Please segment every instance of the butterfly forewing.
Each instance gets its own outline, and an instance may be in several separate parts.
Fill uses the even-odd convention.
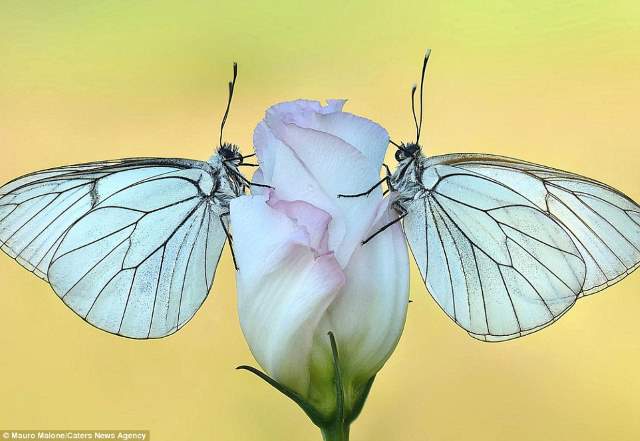
[[[426,190],[425,195],[406,204],[408,211],[404,227],[416,261],[429,290],[446,313],[474,337],[492,341],[510,339],[533,332],[555,321],[572,306],[579,296],[597,291],[620,279],[637,267],[640,260],[640,207],[621,193],[599,182],[561,171],[511,159],[484,155],[453,154],[429,158],[429,165],[420,178]]]
[[[581,295],[588,295],[599,291],[620,280],[637,268],[640,261],[640,206],[621,192],[601,182],[564,171],[499,156],[465,154],[463,155],[447,155],[440,157],[451,165],[500,182],[507,186],[515,186],[526,179],[528,183],[536,180],[541,187],[536,192],[546,203],[541,208],[558,222],[571,236],[586,263],[587,273]]]
[[[163,337],[176,331],[193,316],[208,294],[226,237],[220,218],[223,210],[213,197],[218,177],[207,163],[186,160],[148,158],[85,164],[38,172],[17,179],[0,188],[0,239],[4,250],[26,268],[48,281],[66,305],[94,326],[112,333],[135,338]]]
[[[179,169],[168,167],[143,167],[144,160],[125,160],[100,162],[68,166],[32,173],[16,179],[0,187],[0,242],[2,249],[26,268],[45,280],[48,266],[59,240],[67,229],[75,222],[91,210],[99,198],[108,196],[123,186],[161,173]],[[113,181],[121,181],[119,185]]]

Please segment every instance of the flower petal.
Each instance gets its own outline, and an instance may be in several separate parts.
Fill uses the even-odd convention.
[[[360,245],[363,236],[369,228],[381,196],[381,189],[377,188],[369,197],[351,198],[338,198],[338,194],[352,194],[361,192],[370,187],[379,180],[379,168],[372,168],[364,156],[351,146],[340,139],[311,129],[303,129],[296,126],[288,126],[282,137],[284,142],[292,148],[310,173],[316,178],[327,197],[332,198],[339,211],[332,212],[333,217],[344,221],[345,233],[343,237],[330,236],[329,245],[336,253],[336,257],[342,265],[346,266],[355,248]]]
[[[340,199],[336,195],[359,193],[379,180],[379,171],[389,138],[384,129],[371,121],[349,114],[330,112],[329,106],[341,107],[342,101],[332,101],[328,107],[323,107],[317,102],[303,100],[275,105],[267,111],[266,127],[261,123],[256,130],[254,140],[266,181],[272,180],[279,193],[291,193],[282,195],[282,199],[292,199],[291,191],[296,199],[305,200],[330,212],[334,220],[330,228],[329,248],[335,250],[336,256],[341,265],[346,266],[354,250],[360,243],[362,236],[369,228],[378,201],[381,197],[381,189],[375,189],[369,197]],[[333,129],[360,144],[360,150],[339,137],[323,131]],[[304,171],[295,175],[298,182],[294,183],[292,170]]]
[[[328,242],[327,231],[331,217],[328,213],[304,201],[292,201],[280,200],[273,191],[266,203],[271,207],[283,213],[297,225],[303,228],[308,235],[309,239],[309,247],[319,254],[324,254],[328,253],[327,240]]]
[[[368,167],[379,171],[389,143],[389,137],[387,132],[384,128],[372,121],[346,112],[339,113],[330,113],[319,115],[314,119],[315,124],[310,128],[331,134],[342,139],[354,147],[367,158],[369,163]]]
[[[240,197],[233,201],[231,207],[231,219],[234,230],[234,251],[240,266],[237,276],[238,284],[238,310],[242,329],[256,360],[272,377],[300,393],[305,395],[309,386],[310,372],[308,368],[312,347],[314,332],[321,318],[344,282],[344,273],[332,253],[318,255],[303,242],[311,237],[305,229],[311,227],[310,223],[305,223],[304,218],[313,214],[314,207],[295,204],[284,207],[276,202],[282,208],[297,215],[304,226],[289,218],[287,214],[269,206],[267,196]],[[326,213],[317,212],[317,216],[327,222]]]
[[[399,223],[379,234],[369,242],[356,250],[348,266],[345,270],[346,282],[327,311],[327,315],[318,328],[317,335],[319,340],[329,331],[334,331],[341,351],[350,355],[344,359],[343,371],[353,373],[358,377],[353,379],[357,384],[365,382],[380,369],[395,348],[402,332],[407,314],[409,286],[409,267],[407,246]],[[393,210],[387,210],[381,220],[386,223],[398,216]]]
[[[333,196],[329,197],[315,177],[311,175],[291,149],[291,148],[275,137],[263,121],[257,127],[254,133],[254,144],[260,160],[259,177],[267,184],[275,187],[279,199],[291,201],[305,201],[330,214],[333,220],[329,229],[329,248],[332,249],[343,240],[346,230],[346,226],[337,198]],[[253,194],[259,194],[254,187]]]
[[[337,137],[348,143],[367,158],[372,168],[379,169],[382,163],[389,141],[388,133],[384,128],[371,120],[342,111],[343,106],[347,100],[327,100],[327,106],[322,106],[318,101],[299,100],[276,105],[267,110],[266,122],[270,127],[279,122],[286,124],[293,124],[301,128],[313,129]]]
[[[303,99],[280,103],[270,107],[266,112],[266,120],[274,119],[282,121],[286,123],[294,123],[301,127],[311,127],[309,121],[313,119],[315,114],[328,114],[341,112],[346,100],[327,100],[327,105],[323,106],[320,102],[311,100],[303,100]]]

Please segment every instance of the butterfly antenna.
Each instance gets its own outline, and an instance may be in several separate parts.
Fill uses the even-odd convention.
[[[396,148],[401,149],[402,149],[402,146],[390,139],[389,138],[389,143],[390,143],[396,147]]]
[[[419,129],[418,122],[415,109],[415,94],[417,85],[416,87],[415,83],[412,87],[411,92],[411,103],[412,113],[416,129],[416,137],[418,140],[419,136]]]
[[[220,147],[223,143],[223,132],[227,117],[229,113],[230,107],[232,100],[234,89],[237,76],[237,64],[235,61],[233,64],[233,77],[232,81],[228,83],[229,91],[228,101],[226,109],[221,123],[220,134]]]
[[[431,49],[427,49],[425,55],[422,68],[420,87],[420,117],[419,124],[417,127],[417,131],[416,144],[418,144],[420,136],[423,119],[423,97],[424,81],[427,64],[431,53]],[[414,113],[414,119],[415,117],[415,111]],[[414,91],[415,93],[415,88]]]

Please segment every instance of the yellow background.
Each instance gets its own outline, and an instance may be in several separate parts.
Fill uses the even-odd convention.
[[[512,156],[575,171],[605,181],[640,201],[639,105],[640,101],[640,3],[636,1],[465,1],[367,2],[125,1],[0,1],[0,180],[4,181],[33,170],[70,163],[130,156],[179,156],[207,160],[216,143],[232,61],[240,62],[239,86],[225,136],[250,152],[252,131],[270,103],[297,98],[349,97],[347,110],[370,117],[386,127],[395,141],[413,137],[408,98],[410,85],[417,80],[424,48],[433,48],[426,87],[424,145],[427,154],[461,151],[481,151]],[[48,286],[3,255],[0,262],[0,429],[150,429],[153,440],[313,440],[321,437],[299,409],[250,374],[233,370],[236,365],[253,362],[238,326],[231,258],[226,250],[210,298],[188,326],[168,339],[142,342],[118,338],[92,328],[63,306]],[[616,286],[581,302],[552,328],[516,341],[492,345],[474,341],[447,319],[427,293],[412,266],[411,304],[406,329],[398,348],[377,379],[362,416],[352,427],[353,441],[376,440],[636,440],[640,438],[640,331],[638,327],[640,274],[634,274]]]

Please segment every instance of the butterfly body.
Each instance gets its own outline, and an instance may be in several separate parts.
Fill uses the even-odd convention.
[[[396,170],[389,178],[389,186],[391,190],[395,192],[395,196],[394,205],[399,212],[404,212],[403,205],[406,203],[422,196],[429,190],[424,184],[421,178],[422,174],[429,166],[428,158],[421,153],[421,148],[415,144],[408,144],[411,148],[407,148],[407,144],[402,143],[400,148],[396,153],[396,157],[398,164]]]
[[[595,293],[621,280],[640,266],[640,206],[621,192],[601,182],[569,172],[516,159],[481,153],[457,153],[426,157],[419,143],[422,124],[422,95],[425,71],[431,51],[427,51],[423,62],[420,89],[420,118],[416,114],[414,97],[417,87],[413,86],[411,93],[413,117],[416,127],[416,142],[398,143],[391,142],[396,148],[397,169],[376,185],[387,182],[396,219],[377,230],[364,244],[395,223],[401,221],[404,232],[425,285],[442,310],[473,337],[486,341],[503,341],[526,335],[552,324],[567,312],[580,297]],[[348,196],[361,198],[370,191]]]
[[[49,283],[64,304],[93,326],[114,334],[137,339],[160,338],[174,333],[192,318],[208,296],[225,242],[231,238],[227,224],[230,201],[243,194],[250,183],[239,171],[244,159],[237,146],[223,141],[223,128],[228,115],[238,69],[234,62],[232,80],[229,84],[229,100],[221,123],[219,148],[208,162],[175,158],[136,158],[71,165],[31,173],[13,180],[0,188],[0,248],[28,270]]]
[[[556,321],[582,296],[597,292],[619,281],[640,266],[640,206],[620,192],[600,182],[568,172],[515,159],[486,154],[462,153],[425,157],[415,143],[411,149],[400,143],[396,157],[399,161],[396,171],[389,177],[392,206],[403,221],[403,228],[422,277],[429,291],[445,313],[474,337],[487,341],[507,340],[534,332]]]
[[[243,178],[238,168],[242,164],[243,156],[241,155],[237,146],[232,144],[224,143],[218,150],[207,162],[211,167],[212,175],[216,177],[216,193],[214,199],[220,209],[220,214],[228,213],[230,201],[244,193],[247,187],[247,183]]]

